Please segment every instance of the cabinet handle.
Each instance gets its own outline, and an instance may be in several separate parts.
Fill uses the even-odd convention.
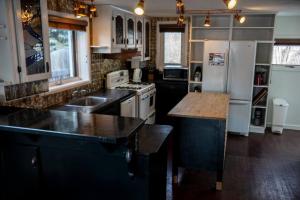
[[[31,163],[34,168],[38,167],[37,166],[37,162],[38,164],[37,159],[37,157],[35,156],[31,159]]]
[[[46,69],[48,73],[50,71],[49,62],[46,62]]]
[[[129,44],[129,39],[127,37],[127,44]]]
[[[136,43],[137,44],[139,44],[139,40],[137,38]]]

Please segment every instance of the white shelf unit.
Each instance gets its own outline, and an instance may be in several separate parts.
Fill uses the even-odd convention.
[[[266,71],[265,83],[255,84],[255,79],[253,83],[253,90],[254,94],[262,89],[269,90],[270,74],[272,53],[274,42],[274,36],[275,14],[247,14],[245,23],[241,24],[234,19],[234,15],[210,15],[211,27],[205,27],[203,26],[206,15],[198,14],[192,14],[190,18],[189,55],[189,92],[194,92],[195,88],[196,87],[201,89],[203,76],[200,82],[195,82],[194,77],[195,68],[200,67],[203,69],[203,62],[204,42],[208,40],[249,41],[256,41],[257,43],[256,65],[255,70],[259,70]],[[268,101],[268,93],[264,105],[252,105],[252,112],[250,132],[263,133],[265,132],[266,124]],[[262,117],[262,123],[258,125],[253,120],[254,115],[253,112],[257,109],[261,109],[263,114]]]
[[[269,100],[268,96],[269,90],[271,70],[272,52],[274,43],[270,42],[257,42],[257,46],[256,61],[254,81],[253,90],[253,101],[252,106],[251,121],[250,132],[265,133],[265,131],[267,120],[267,109],[269,104]],[[262,92],[265,89],[266,94],[259,103],[255,104],[254,103],[255,96]],[[260,83],[258,83],[258,79],[260,79]]]

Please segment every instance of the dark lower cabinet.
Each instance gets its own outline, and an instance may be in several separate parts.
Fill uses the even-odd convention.
[[[157,81],[156,82],[156,91],[157,89],[156,98],[156,123],[159,124],[163,124],[174,125],[174,121],[172,117],[168,117],[168,112],[180,102],[188,92],[188,82],[186,81],[175,81],[159,80]]]
[[[136,137],[131,137],[128,141],[121,144],[110,144],[92,140],[76,139],[62,136],[58,137],[47,135],[32,136],[31,134],[7,132],[7,133],[0,132],[0,144],[6,144],[1,146],[0,175],[0,194],[1,200],[22,199],[36,199],[51,200],[55,199],[92,200],[118,200],[122,199],[135,200],[164,200],[166,196],[166,184],[167,146],[165,141],[169,133],[165,134],[163,139],[160,140],[161,148],[156,148],[154,152],[149,151],[149,143],[143,148],[146,153],[139,153],[137,149],[141,148],[136,143]],[[148,130],[146,137],[144,134],[143,140],[147,140],[151,135]],[[128,158],[128,152],[132,152],[131,156]]]
[[[22,199],[25,195],[33,199],[39,199],[40,183],[41,185],[40,178],[41,178],[40,174],[39,151],[38,147],[34,146],[18,144],[11,144],[2,146],[1,151],[1,193],[1,199]]]

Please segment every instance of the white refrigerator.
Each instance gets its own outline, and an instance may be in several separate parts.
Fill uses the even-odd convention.
[[[256,42],[252,41],[206,41],[204,45],[203,75],[203,91],[209,91],[226,92],[231,95],[228,125],[227,130],[233,133],[239,134],[247,136],[249,133],[251,114],[251,110],[253,87],[253,83],[255,67],[256,46]]]

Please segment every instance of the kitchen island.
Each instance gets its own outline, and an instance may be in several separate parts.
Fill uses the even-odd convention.
[[[226,139],[227,135],[226,126],[229,108],[229,95],[221,93],[211,93],[205,92],[203,93],[190,93],[185,96],[169,113],[170,116],[175,117],[177,121],[175,129],[174,160],[173,162],[174,168],[173,167],[174,177],[177,177],[178,167],[183,167],[187,169],[217,171],[216,188],[218,190],[222,190],[223,174],[224,161],[225,157]]]
[[[168,126],[144,126],[144,120],[123,117],[66,111],[48,110],[24,109],[5,107],[0,107],[0,199],[74,199],[78,200],[89,199],[119,199],[148,200],[155,199],[164,200],[166,195],[167,143],[172,127]]]

